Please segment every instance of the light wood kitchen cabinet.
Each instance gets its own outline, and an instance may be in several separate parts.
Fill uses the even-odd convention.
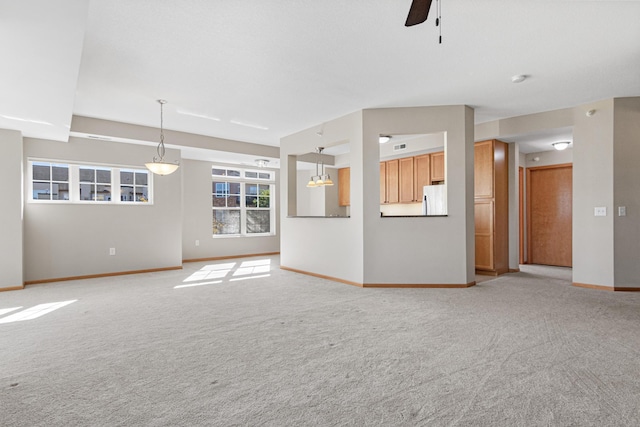
[[[509,268],[508,257],[508,168],[507,159],[508,147],[506,143],[496,140],[489,140],[476,143],[474,149],[475,240],[476,271],[481,274],[499,275],[508,272]]]
[[[399,174],[398,178],[399,192],[399,203],[410,203],[416,201],[414,168],[414,157],[408,157],[399,159]]]
[[[385,176],[386,190],[386,199],[385,203],[389,204],[394,203],[399,203],[399,159],[394,160],[386,161],[386,172]]]
[[[385,204],[387,199],[386,192],[386,162],[381,162],[380,165],[380,204]]]
[[[350,206],[350,167],[338,169],[338,196],[339,206]]]
[[[435,183],[440,182],[445,180],[445,156],[444,152],[431,153],[431,183]]]
[[[423,187],[431,184],[430,167],[430,155],[428,154],[418,156],[414,157],[414,179],[415,183],[414,188],[414,200],[417,202],[421,202],[423,197]]]
[[[442,160],[441,163],[444,164],[442,157],[443,153],[435,153],[380,162],[380,204],[405,203],[417,203],[422,201],[423,193],[423,186],[432,184],[433,178],[432,173],[433,155]],[[438,178],[435,182],[443,182],[444,176]]]

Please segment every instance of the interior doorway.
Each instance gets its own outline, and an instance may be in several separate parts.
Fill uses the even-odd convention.
[[[526,172],[527,176],[527,257],[528,263],[568,267],[572,267],[572,163],[556,165],[528,168]]]

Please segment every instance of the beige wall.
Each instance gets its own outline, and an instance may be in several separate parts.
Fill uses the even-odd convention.
[[[640,192],[639,188],[640,182],[640,97],[634,98],[623,98],[614,100],[614,121],[613,125],[614,139],[614,199],[611,208],[611,214],[614,220],[614,243],[615,287],[640,287]],[[618,216],[618,206],[626,206],[626,217]]]
[[[0,181],[3,185],[2,206],[0,210],[0,223],[2,227],[0,242],[0,289],[22,287],[23,283],[23,228],[22,209],[23,203],[22,180],[22,171],[23,141],[21,133],[17,131],[0,129],[0,145],[2,149],[4,162],[0,172]]]
[[[24,202],[25,281],[31,281],[96,274],[180,266],[182,261],[182,233],[181,229],[182,217],[181,194],[182,168],[172,175],[153,177],[154,205],[100,205],[63,203],[53,204]],[[67,143],[25,138],[24,145],[24,166],[27,170],[27,159],[31,157],[46,159],[141,167],[154,153],[150,147],[73,138]],[[179,152],[168,150],[168,156],[179,159]],[[109,248],[116,248],[116,256],[109,256]]]
[[[323,124],[323,137],[316,135],[321,126],[313,127],[281,139],[280,149],[281,179],[282,184],[280,195],[282,212],[287,212],[289,216],[281,218],[281,265],[287,267],[358,283],[363,282],[362,169],[362,112],[356,112]],[[295,156],[313,152],[318,145],[326,147],[350,143],[351,206],[349,218],[311,218],[289,217],[297,214],[296,189],[298,185]]]
[[[184,213],[182,223],[182,255],[185,260],[231,256],[279,252],[279,221],[275,220],[276,234],[272,236],[228,237],[213,237],[212,230],[212,210],[211,199],[212,195],[211,162],[191,160],[182,160],[182,168],[183,182],[182,201]],[[276,218],[279,219],[279,190],[277,182],[278,174],[276,170],[275,196],[273,200],[276,205]],[[195,240],[199,240],[199,246],[196,246]]]
[[[364,260],[364,282],[374,284],[431,284],[458,285],[473,282],[475,277],[474,207],[473,186],[474,139],[473,109],[463,106],[445,106],[364,110],[363,158]],[[383,134],[428,134],[445,131],[445,168],[448,198],[448,217],[424,217],[404,218],[380,217],[379,190],[379,150],[378,135]]]
[[[613,147],[613,124],[614,118],[613,99],[574,108],[573,152],[573,281],[577,283],[614,287],[614,251],[613,216],[612,216],[614,188],[613,184],[614,170]],[[607,207],[607,217],[594,217],[594,207]],[[584,113],[589,109],[597,109],[596,114],[590,117]]]

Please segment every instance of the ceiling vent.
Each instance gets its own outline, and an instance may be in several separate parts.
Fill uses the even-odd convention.
[[[393,150],[396,151],[401,151],[406,149],[406,144],[404,143],[400,144],[398,144],[393,146]]]

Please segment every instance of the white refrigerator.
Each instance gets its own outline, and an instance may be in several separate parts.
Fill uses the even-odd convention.
[[[422,211],[423,215],[447,215],[447,189],[446,185],[429,185],[423,187]]]

